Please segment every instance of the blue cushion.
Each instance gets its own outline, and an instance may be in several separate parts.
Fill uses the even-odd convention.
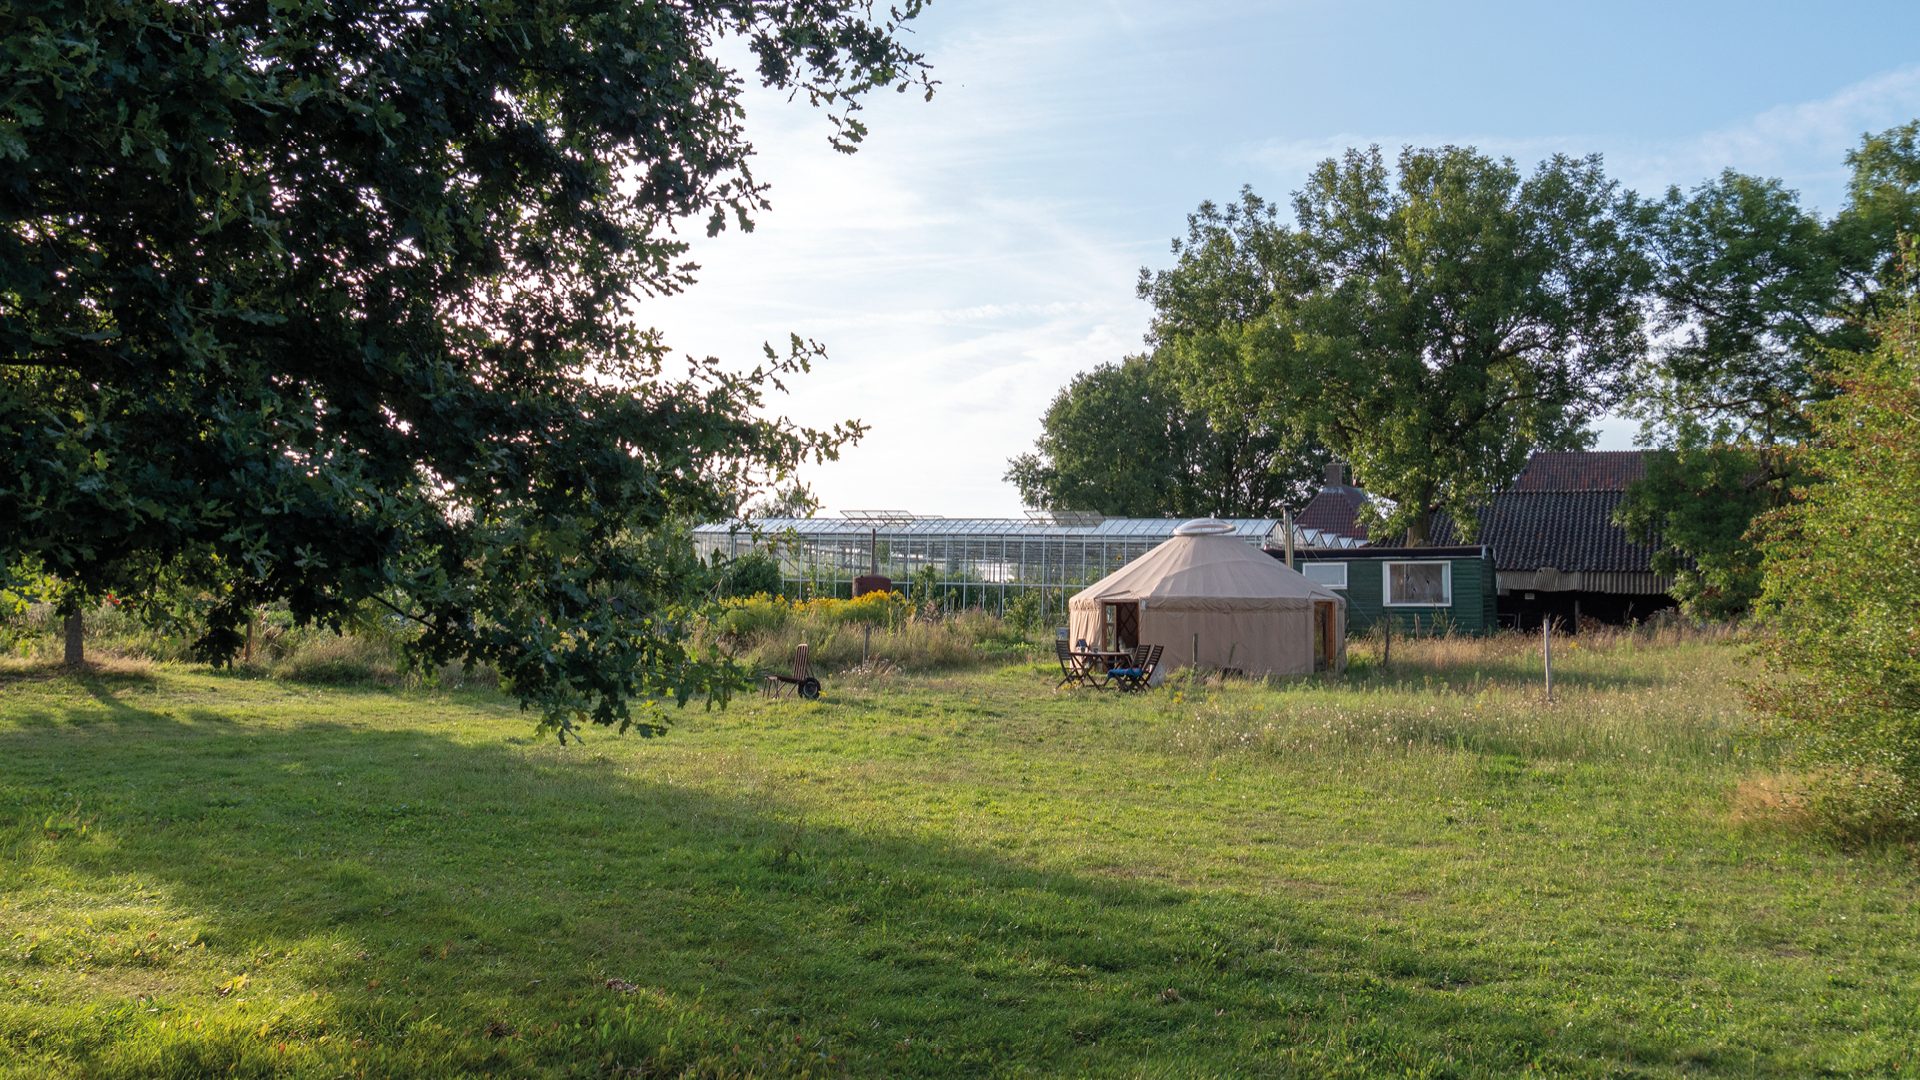
[[[1138,668],[1115,668],[1108,671],[1108,676],[1134,677],[1138,677],[1143,674],[1143,670]]]

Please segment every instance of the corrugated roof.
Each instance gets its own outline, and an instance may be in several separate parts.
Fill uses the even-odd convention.
[[[1492,547],[1497,570],[1524,572],[1550,567],[1565,572],[1651,572],[1652,547],[1632,542],[1623,528],[1613,522],[1614,514],[1624,497],[1620,490],[1533,491],[1500,492],[1480,515],[1480,531],[1474,542]],[[1462,543],[1450,517],[1436,514],[1431,539],[1435,545]]]
[[[1622,491],[1645,474],[1645,453],[1641,451],[1572,451],[1568,452],[1537,452],[1531,455],[1527,464],[1510,489],[1515,492],[1551,492]]]

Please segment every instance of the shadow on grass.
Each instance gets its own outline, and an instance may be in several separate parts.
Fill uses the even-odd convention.
[[[1475,999],[1470,988],[1510,976],[1463,944],[1416,947],[1356,927],[1322,924],[1304,903],[1045,871],[943,840],[815,824],[780,799],[633,779],[621,754],[464,741],[420,727],[387,731],[324,723],[277,727],[169,716],[130,705],[102,684],[87,686],[95,705],[41,709],[29,727],[0,732],[0,775],[27,817],[65,800],[89,807],[97,840],[8,839],[32,863],[51,864],[84,895],[124,890],[128,877],[159,886],[172,908],[204,925],[207,946],[285,997],[314,992],[309,1015],[173,1040],[157,1059],[126,1045],[146,1030],[108,1024],[57,1051],[78,1073],[275,1071],[290,1040],[311,1065],[386,1073],[480,1072],[623,1075],[842,1072],[873,1074],[1085,1073],[1500,1074],[1532,1064],[1586,1071],[1677,1059],[1678,1050],[1630,1043],[1624,1031],[1573,1031]],[[169,991],[203,1013],[230,1006],[211,985]],[[102,950],[86,957],[96,972],[117,962]]]

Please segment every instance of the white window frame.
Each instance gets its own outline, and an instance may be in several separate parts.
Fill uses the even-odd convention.
[[[1332,562],[1306,561],[1301,564],[1301,573],[1311,581],[1330,589],[1343,590],[1347,589],[1349,584],[1349,564],[1345,562]],[[1339,578],[1338,582],[1318,580],[1305,573],[1309,569],[1339,570]]]
[[[1382,562],[1382,607],[1425,608],[1451,607],[1453,601],[1451,583],[1451,562],[1447,560],[1398,560]],[[1409,565],[1440,566],[1442,570],[1442,600],[1438,602],[1416,602],[1396,601],[1392,599],[1392,567]]]

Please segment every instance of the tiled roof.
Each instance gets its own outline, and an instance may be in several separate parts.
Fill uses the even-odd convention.
[[[1347,485],[1329,484],[1321,489],[1295,519],[1295,526],[1306,529],[1314,529],[1356,539],[1366,539],[1367,529],[1356,524],[1358,512],[1370,499],[1363,490]]]
[[[1560,492],[1621,491],[1644,475],[1645,460],[1643,451],[1576,451],[1572,452],[1535,452],[1511,488],[1514,492]]]
[[[1550,567],[1563,572],[1650,572],[1652,547],[1631,542],[1624,530],[1612,518],[1624,495],[1620,490],[1580,490],[1516,490],[1497,494],[1480,516],[1480,529],[1475,542],[1492,546],[1496,570],[1527,572]],[[1449,517],[1437,514],[1430,540],[1435,544],[1462,543]]]

